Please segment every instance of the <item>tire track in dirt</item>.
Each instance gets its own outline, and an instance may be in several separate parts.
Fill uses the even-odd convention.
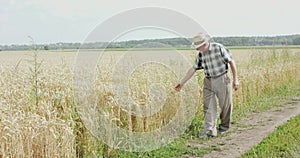
[[[244,119],[240,121],[237,125],[233,125],[231,129],[223,136],[219,136],[211,139],[205,142],[200,143],[195,140],[188,142],[188,146],[193,148],[212,147],[217,147],[217,148],[204,156],[204,158],[229,158],[238,157],[262,141],[266,136],[272,132],[279,126],[285,123],[291,118],[300,114],[300,98],[298,97],[292,100],[291,103],[284,105],[285,106],[276,107],[264,112],[256,113],[251,114]],[[189,157],[194,157],[196,156],[190,155],[182,155]]]

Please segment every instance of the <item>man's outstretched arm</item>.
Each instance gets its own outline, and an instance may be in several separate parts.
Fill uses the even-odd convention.
[[[181,81],[180,83],[176,85],[175,89],[176,91],[180,91],[184,85],[194,74],[196,70],[192,67],[187,71],[187,72],[185,76]]]

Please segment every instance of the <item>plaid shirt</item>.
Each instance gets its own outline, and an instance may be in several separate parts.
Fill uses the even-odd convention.
[[[205,71],[205,75],[208,77],[215,77],[220,75],[228,71],[228,62],[232,61],[233,59],[231,54],[230,51],[221,44],[217,43],[213,43],[211,42],[209,46],[209,48],[208,52],[199,52],[199,53],[196,60],[194,65],[193,68],[197,70],[202,69],[206,70]]]

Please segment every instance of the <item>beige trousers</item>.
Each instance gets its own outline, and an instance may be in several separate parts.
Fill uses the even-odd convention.
[[[228,130],[230,126],[231,115],[232,111],[232,87],[230,78],[228,74],[229,73],[227,73],[223,75],[215,78],[209,78],[205,77],[204,82],[203,92],[204,106],[205,126],[206,134],[216,136],[217,134],[217,99],[221,111],[220,112],[220,118],[221,122],[219,126],[219,129],[226,130]]]

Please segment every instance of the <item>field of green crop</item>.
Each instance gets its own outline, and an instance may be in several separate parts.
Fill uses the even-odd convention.
[[[41,51],[1,51],[0,56],[0,134],[0,157],[102,157],[179,157],[184,154],[189,153],[200,155],[205,153],[212,149],[201,149],[193,150],[184,146],[184,140],[196,136],[202,128],[203,119],[202,106],[202,84],[203,72],[197,72],[194,79],[198,79],[199,93],[199,107],[196,112],[196,116],[181,138],[170,144],[158,150],[140,153],[136,152],[126,152],[109,147],[96,138],[86,127],[85,121],[79,113],[74,94],[73,80],[74,74],[73,70],[77,52]],[[97,98],[96,108],[102,110],[113,123],[126,130],[136,132],[147,132],[166,126],[178,111],[180,99],[179,94],[173,88],[183,75],[179,75],[160,65],[154,64],[143,65],[135,69],[128,80],[128,93],[138,104],[135,108],[125,110],[117,106],[118,99],[113,86],[115,82],[113,74],[116,65],[127,51],[106,51],[97,66],[94,86]],[[233,94],[234,104],[233,123],[253,112],[257,112],[266,110],[273,106],[277,106],[292,96],[299,95],[300,85],[300,48],[262,48],[260,49],[233,49],[232,53],[237,65],[240,82],[240,89]],[[138,117],[127,112],[143,109],[150,99],[155,101],[155,97],[151,96],[151,91],[163,90],[167,93],[155,93],[166,97],[164,106],[155,114],[145,117]],[[179,50],[192,65],[196,54],[194,50]],[[162,49],[161,58],[173,65],[180,64],[167,58]],[[151,82],[160,83],[164,86],[157,89],[151,87]],[[195,90],[186,89],[185,93],[189,94]],[[186,118],[183,114],[182,119]]]

